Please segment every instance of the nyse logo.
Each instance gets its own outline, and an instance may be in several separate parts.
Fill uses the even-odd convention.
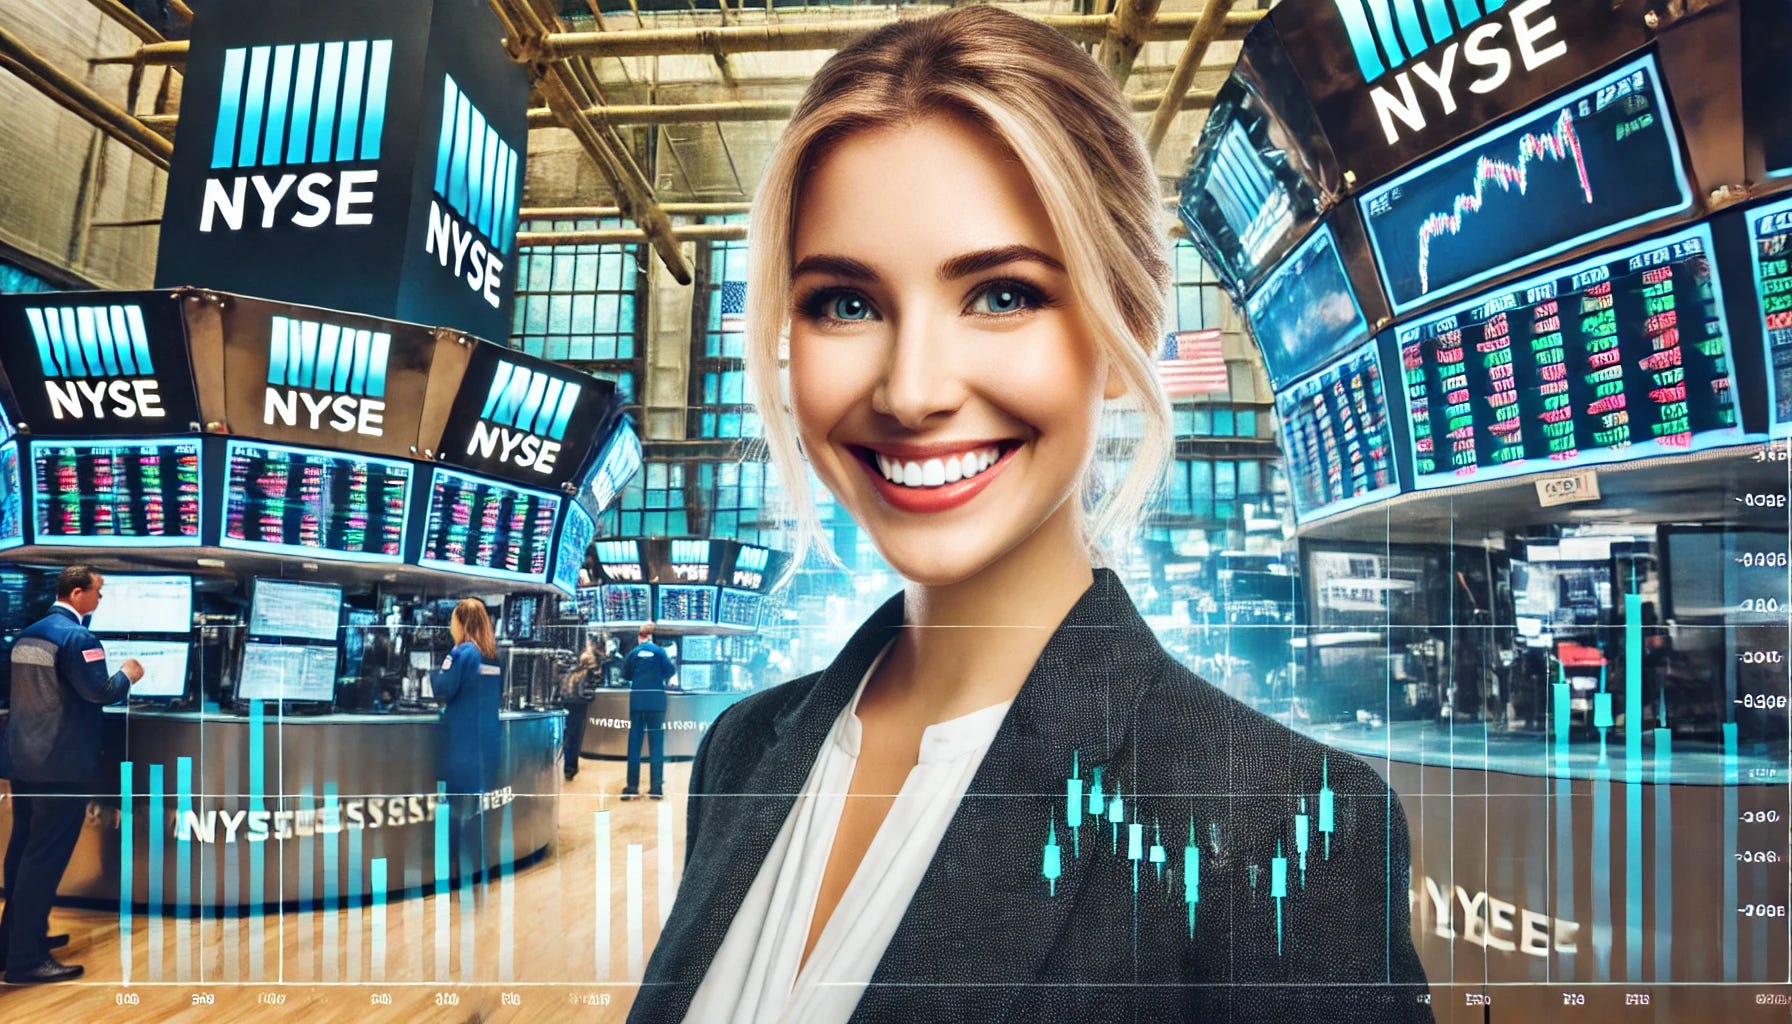
[[[1527,72],[1566,55],[1567,45],[1555,36],[1557,25],[1549,10],[1552,0],[1530,0],[1505,9],[1502,18],[1489,17],[1506,6],[1504,0],[1401,0],[1334,0],[1365,83],[1373,83],[1392,71],[1392,80],[1370,85],[1370,98],[1388,144],[1396,143],[1403,132],[1424,131],[1430,117],[1455,113],[1460,87],[1478,95],[1494,91],[1509,81],[1515,57]],[[1466,28],[1468,33],[1460,41],[1452,37]]]
[[[552,473],[567,427],[581,391],[581,385],[503,361],[499,362],[466,453],[505,462],[545,474]]]
[[[334,324],[276,316],[272,318],[263,423],[267,425],[304,426],[314,431],[324,427],[376,437],[383,435],[384,396],[391,334],[343,327]]]
[[[503,141],[449,76],[444,76],[444,93],[434,189],[424,249],[494,308],[500,307],[499,284],[505,267],[501,256],[507,255],[514,239],[517,186],[520,162],[516,151]]]
[[[211,164],[214,174],[205,181],[199,230],[210,233],[219,224],[233,232],[258,219],[261,228],[272,228],[282,216],[300,228],[313,228],[331,222],[343,226],[371,224],[372,187],[379,177],[376,169],[270,171],[225,175],[227,169],[370,162],[379,160],[392,51],[391,39],[230,48],[226,52]]]
[[[109,306],[41,307],[25,309],[38,354],[51,413],[54,419],[165,418],[140,305],[113,305]]]

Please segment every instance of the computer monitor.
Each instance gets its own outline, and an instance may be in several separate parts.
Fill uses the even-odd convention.
[[[101,603],[91,616],[89,630],[99,634],[148,633],[189,633],[192,629],[193,578],[185,575],[104,575]]]
[[[303,582],[258,578],[254,582],[248,634],[255,637],[335,641],[337,637],[342,608],[342,587],[331,584]]]
[[[329,702],[333,700],[338,652],[336,647],[319,645],[285,645],[251,641],[245,643],[236,688],[238,700]]]
[[[107,668],[116,673],[126,659],[134,658],[143,666],[144,674],[130,689],[129,698],[177,699],[185,696],[191,648],[187,640],[162,641],[111,639],[103,642]]]

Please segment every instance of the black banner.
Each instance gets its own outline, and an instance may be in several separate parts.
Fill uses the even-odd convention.
[[[540,489],[552,489],[582,479],[582,470],[599,448],[617,413],[614,384],[548,361],[483,342],[474,349],[436,453],[441,460],[474,471]]]
[[[1533,0],[1315,0],[1275,7],[1270,14],[1347,180],[1360,187],[1562,87],[1649,42],[1642,0]]]
[[[182,313],[175,295],[146,292],[59,292],[0,296],[0,358],[24,427],[35,436],[138,436],[183,433],[195,429],[199,418]]]

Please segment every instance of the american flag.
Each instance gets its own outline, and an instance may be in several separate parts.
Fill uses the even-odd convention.
[[[745,282],[735,281],[725,281],[721,284],[720,295],[721,309],[720,332],[745,332],[744,306],[746,287]]]
[[[1222,351],[1221,331],[1215,329],[1174,332],[1165,336],[1165,344],[1158,363],[1158,373],[1166,394],[1172,398],[1227,391],[1229,386],[1226,366]]]

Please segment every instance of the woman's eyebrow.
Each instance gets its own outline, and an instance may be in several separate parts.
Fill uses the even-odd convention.
[[[950,258],[940,265],[938,276],[941,281],[950,281],[977,273],[1012,262],[1021,261],[1036,262],[1060,272],[1065,270],[1063,263],[1053,256],[1033,247],[1023,244],[1013,244],[968,253]]]
[[[794,266],[790,277],[794,279],[808,273],[828,274],[851,279],[874,281],[878,279],[878,275],[866,264],[844,256],[820,254],[805,257]]]

